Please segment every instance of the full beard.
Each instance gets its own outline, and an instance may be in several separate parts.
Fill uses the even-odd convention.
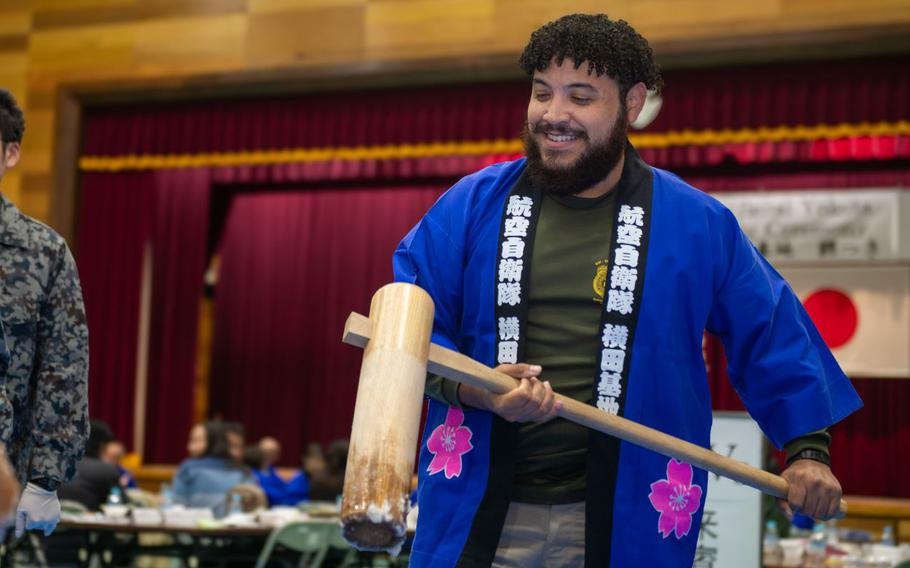
[[[540,146],[534,137],[535,134],[545,134],[549,132],[557,134],[576,134],[581,139],[587,140],[586,134],[552,127],[540,121],[532,127],[526,123],[522,135],[527,161],[527,171],[532,184],[555,195],[576,195],[594,186],[606,178],[619,162],[624,154],[628,127],[626,112],[620,112],[607,140],[599,144],[592,145],[570,165],[551,167],[546,164],[543,158]]]

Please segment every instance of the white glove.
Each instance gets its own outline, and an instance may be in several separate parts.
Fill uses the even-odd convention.
[[[20,538],[26,530],[42,530],[46,536],[50,535],[56,527],[60,519],[61,513],[61,507],[56,492],[46,490],[32,483],[28,483],[22,494],[17,510],[15,526],[15,537]]]

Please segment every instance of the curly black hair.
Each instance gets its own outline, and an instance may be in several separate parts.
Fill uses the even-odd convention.
[[[14,97],[8,90],[0,89],[0,137],[3,145],[13,142],[21,143],[24,134],[25,126],[24,116],[21,110],[18,106]]]
[[[587,61],[589,74],[593,72],[600,76],[606,74],[619,84],[621,97],[625,96],[630,87],[641,81],[650,90],[660,92],[663,82],[659,68],[654,59],[652,50],[646,39],[623,20],[611,20],[606,14],[571,14],[548,23],[533,32],[519,59],[520,68],[530,76],[536,71],[544,71],[554,59],[559,66],[566,58],[573,59],[576,70]]]

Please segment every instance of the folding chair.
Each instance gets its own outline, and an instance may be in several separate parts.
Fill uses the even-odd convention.
[[[80,502],[72,500],[64,499],[59,500],[62,514],[75,514],[88,513],[89,511],[87,507]]]
[[[295,522],[277,528],[272,531],[263,548],[256,563],[256,568],[265,568],[276,547],[280,546],[301,553],[296,566],[300,568],[305,567],[319,568],[325,558],[330,546],[331,531],[338,531],[337,524],[330,523]]]

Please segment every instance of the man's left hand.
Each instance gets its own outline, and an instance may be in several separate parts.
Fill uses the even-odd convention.
[[[786,503],[781,499],[782,508],[790,518],[796,512],[811,517],[817,520],[826,520],[834,517],[839,511],[840,500],[842,496],[842,487],[828,466],[818,461],[807,459],[800,459],[793,462],[781,475],[790,485]]]

